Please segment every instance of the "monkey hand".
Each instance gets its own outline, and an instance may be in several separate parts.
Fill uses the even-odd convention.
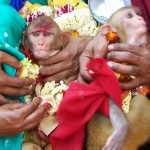
[[[150,85],[150,52],[148,48],[143,48],[138,46],[125,44],[115,44],[108,46],[109,52],[107,56],[107,57],[110,61],[108,64],[115,72],[118,72],[122,74],[132,75],[136,77],[132,80],[125,82],[121,82],[121,87],[124,89],[132,89],[141,85]],[[128,63],[128,65],[122,64],[116,62],[112,62],[111,60],[123,61]],[[130,64],[132,65],[129,65]]]
[[[30,85],[34,83],[34,80],[33,79],[29,79],[29,78],[24,79],[13,77],[8,76],[2,69],[2,64],[5,63],[10,65],[16,68],[20,68],[21,66],[19,62],[12,56],[11,56],[8,54],[4,52],[0,51],[0,67],[1,65],[0,72],[0,77],[1,75],[0,82],[0,94],[3,94],[11,96],[18,96],[30,94],[32,91],[31,89],[25,88],[25,87]],[[5,99],[1,97],[3,100]]]

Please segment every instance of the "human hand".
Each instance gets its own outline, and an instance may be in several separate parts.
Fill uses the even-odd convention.
[[[18,96],[27,95],[32,93],[32,90],[24,87],[26,86],[33,85],[34,81],[33,79],[29,79],[25,78],[26,79],[21,78],[11,77],[6,74],[2,69],[2,63],[5,63],[10,65],[16,68],[20,68],[21,66],[21,64],[12,56],[2,51],[0,51],[0,94],[3,94],[11,96]]]
[[[0,105],[11,103],[18,103],[20,101],[18,100],[10,100],[6,98],[1,94],[0,95]]]
[[[79,57],[84,49],[87,43],[91,38],[89,37],[70,37],[69,41],[66,47],[61,51],[55,55],[43,60],[41,60],[37,63],[40,65],[44,66],[40,71],[40,73],[44,76],[46,76],[44,81],[46,82],[49,81],[56,80],[54,81],[59,81],[63,79],[67,79],[67,81],[71,81],[77,78],[77,77],[79,70]]]
[[[104,58],[106,57],[106,53],[108,52],[107,48],[109,43],[108,42],[105,36],[105,35],[100,32],[88,43],[80,57],[80,73],[78,77],[78,80],[81,82],[91,81],[93,80],[90,74],[91,72],[87,69],[87,65],[92,59],[97,58]]]
[[[44,116],[44,115],[48,108],[49,110],[49,104],[46,103],[39,107],[40,102],[41,104],[41,100],[42,99],[38,98],[29,104],[17,103],[5,104],[1,106],[0,107],[0,136],[10,136],[15,135],[23,131],[25,131],[33,128],[36,127]]]
[[[116,72],[118,72],[122,74],[132,75],[136,77],[133,80],[126,82],[121,83],[121,87],[124,89],[131,89],[137,87],[141,85],[150,85],[150,50],[146,48],[139,47],[139,46],[124,44],[114,44],[108,46],[109,52],[107,56],[107,57],[110,61],[108,63],[109,66]],[[116,60],[126,62],[128,63],[128,65],[122,64],[116,62],[112,62],[111,60]]]

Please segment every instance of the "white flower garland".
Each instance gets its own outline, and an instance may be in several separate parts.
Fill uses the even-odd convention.
[[[81,8],[83,9],[78,9],[73,11],[69,13],[63,14],[59,17],[55,18],[54,20],[59,26],[62,31],[76,31],[78,32],[80,36],[95,36],[99,29],[99,28],[96,21],[93,18],[91,14],[89,9],[87,8]]]

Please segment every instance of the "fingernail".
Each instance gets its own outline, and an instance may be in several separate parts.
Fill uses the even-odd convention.
[[[33,80],[33,85],[37,84],[36,83],[36,80]]]
[[[89,74],[93,74],[95,73],[91,70],[89,70]]]
[[[112,63],[111,62],[107,62],[107,64],[111,69],[112,67]]]
[[[45,108],[49,109],[51,106],[51,104],[47,102],[47,103],[44,104]]]
[[[108,53],[106,57],[107,57],[108,60],[110,57],[110,53]]]
[[[113,50],[114,49],[114,45],[109,45],[108,48],[109,50]]]
[[[22,68],[22,63],[19,63],[19,64],[18,68]]]
[[[39,100],[37,101],[40,101],[41,103],[42,99],[41,97],[40,97],[35,98]]]

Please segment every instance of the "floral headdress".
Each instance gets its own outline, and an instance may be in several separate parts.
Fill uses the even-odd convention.
[[[36,13],[31,13],[28,15],[27,16],[26,21],[28,25],[30,23],[38,17],[41,16],[45,16],[45,13],[41,12],[34,12]]]

